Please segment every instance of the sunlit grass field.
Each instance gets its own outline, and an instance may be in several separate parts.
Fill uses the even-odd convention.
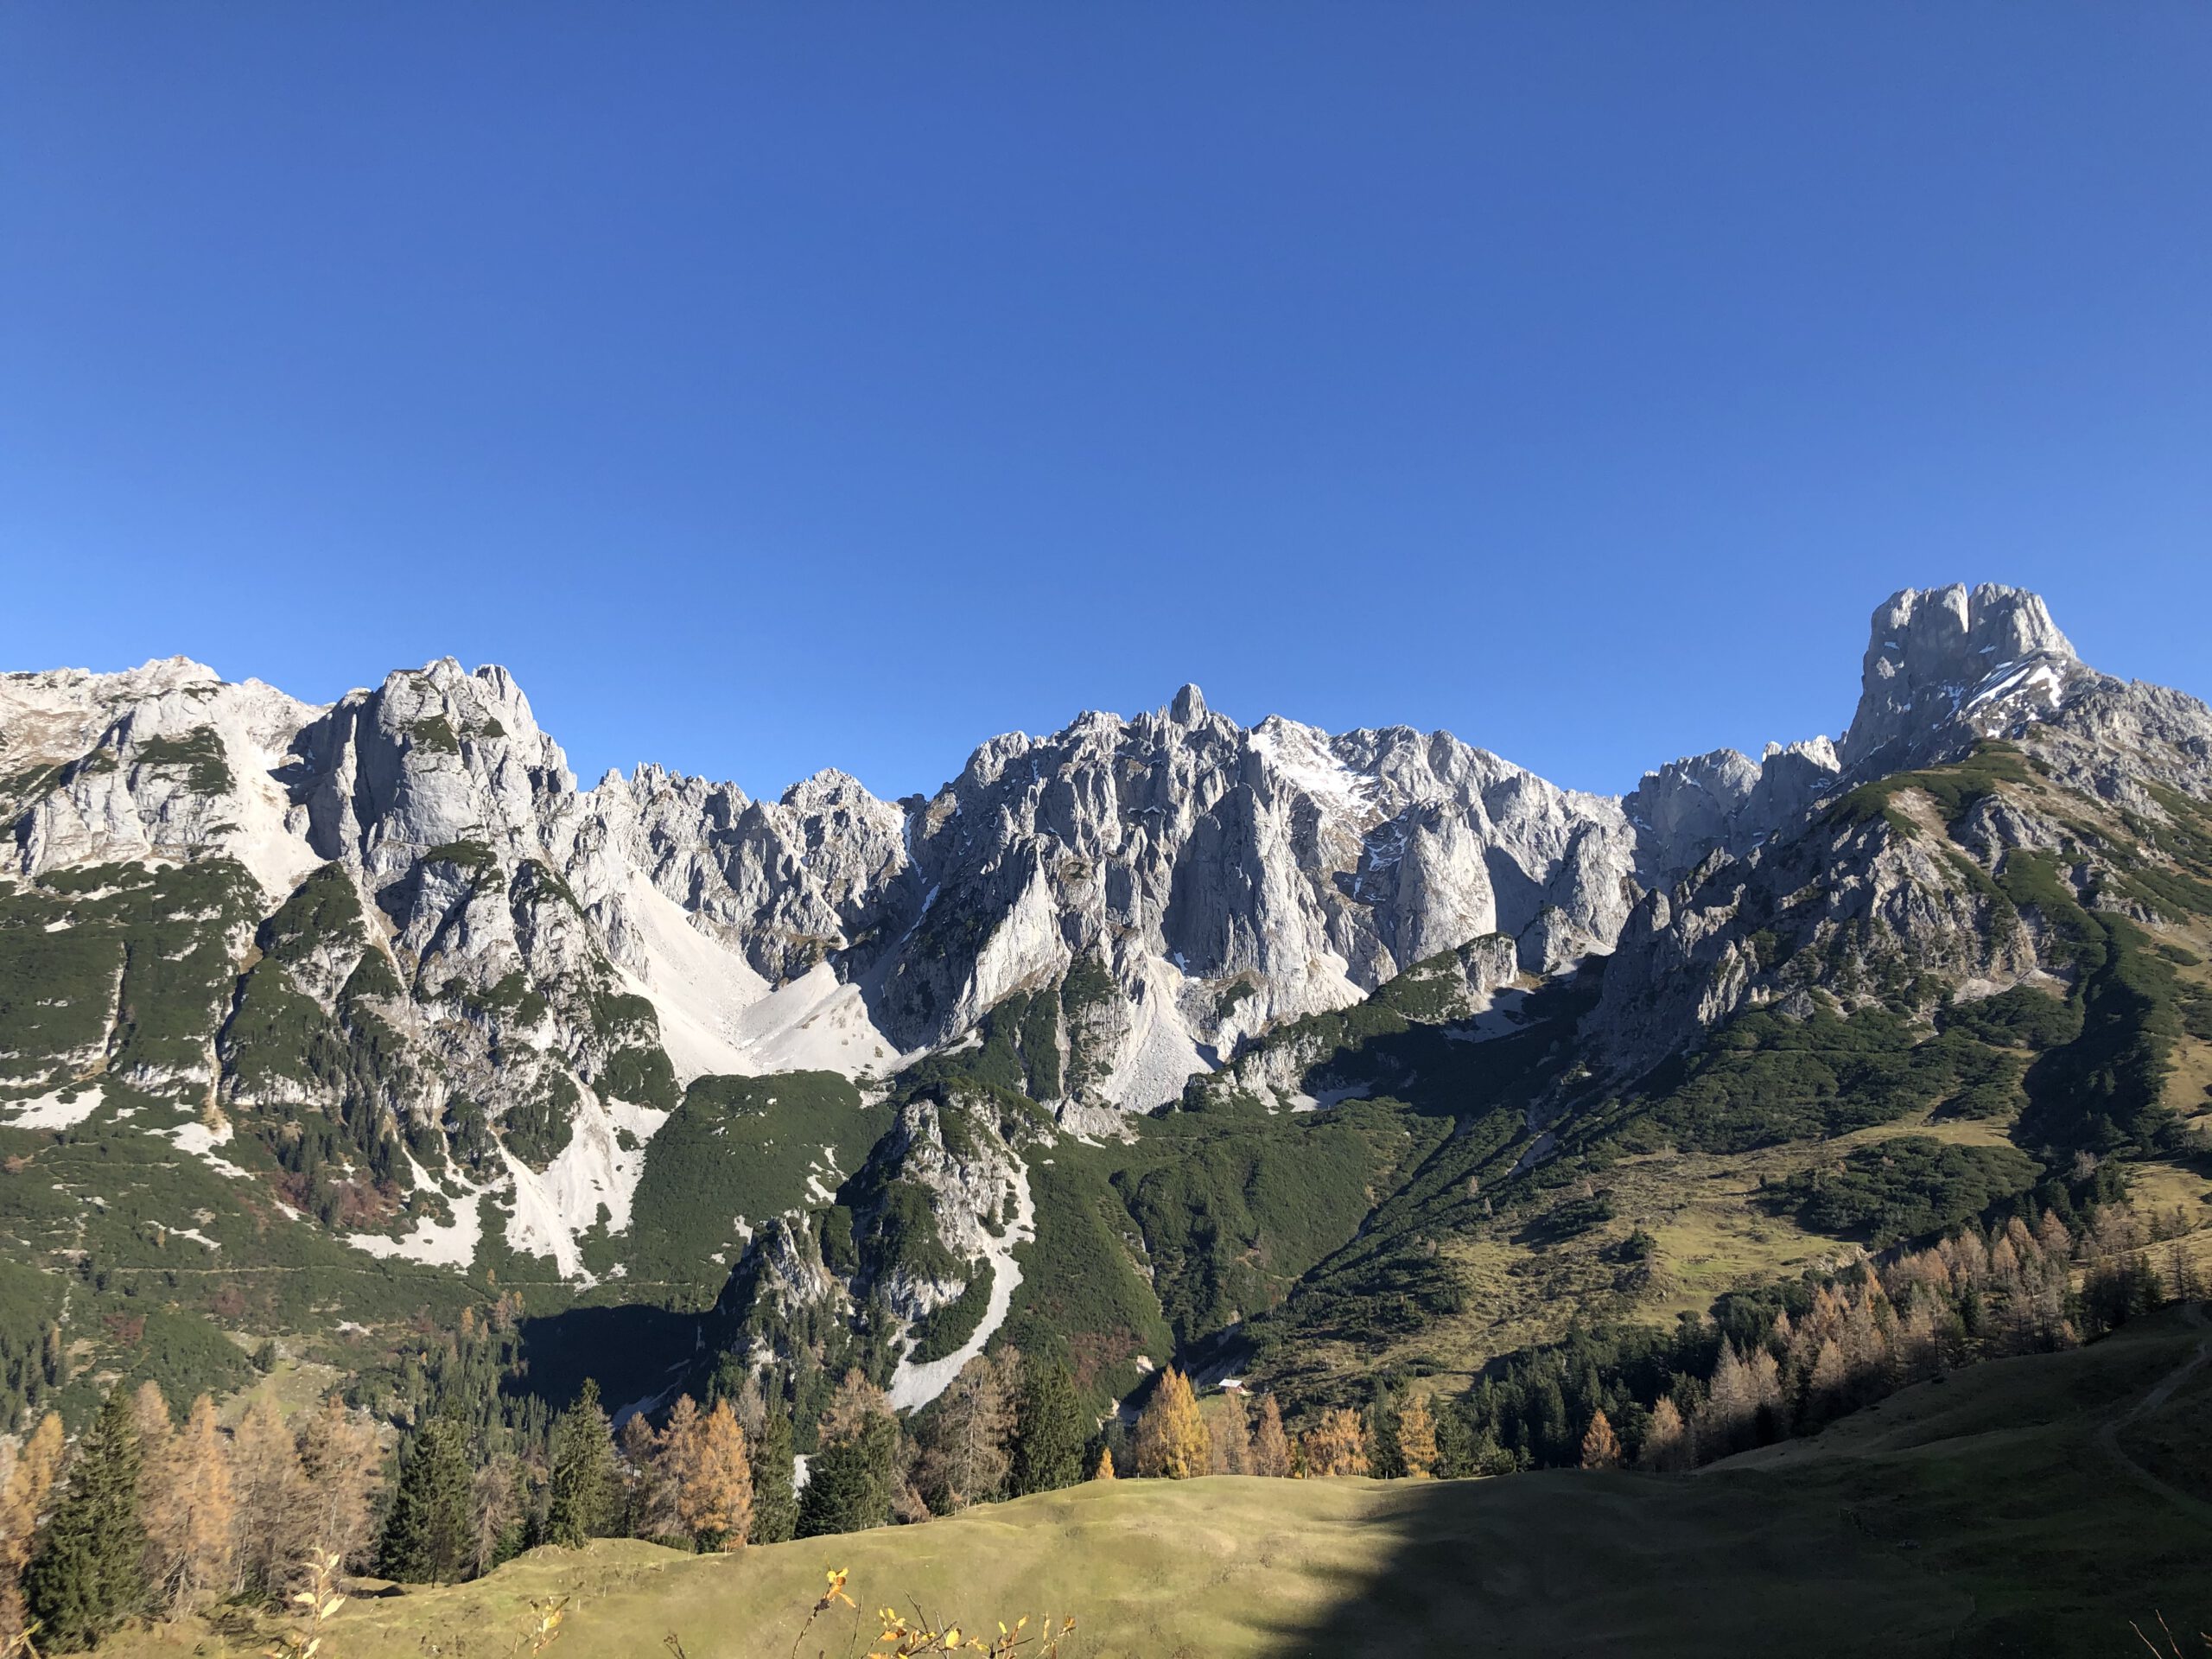
[[[1244,1479],[1095,1484],[914,1526],[697,1558],[629,1541],[533,1554],[475,1585],[358,1597],[331,1623],[322,1652],[336,1659],[515,1653],[545,1604],[569,1598],[555,1652],[578,1659],[658,1655],[672,1634],[692,1659],[785,1659],[832,1567],[846,1569],[858,1610],[836,1606],[806,1630],[800,1654],[866,1654],[875,1607],[896,1602],[987,1633],[1023,1614],[1077,1617],[1075,1654],[1112,1659],[1299,1655],[2115,1654],[2130,1650],[2128,1624],[2162,1611],[2178,1630],[2212,1627],[2212,1364],[2199,1364],[2155,1411],[2143,1402],[2209,1342],[2212,1328],[2170,1311],[2082,1351],[1992,1363],[1906,1390],[1809,1440],[1765,1448],[1685,1478],[1570,1471],[1446,1484]],[[253,1633],[198,1626],[126,1639],[124,1653],[259,1652]]]

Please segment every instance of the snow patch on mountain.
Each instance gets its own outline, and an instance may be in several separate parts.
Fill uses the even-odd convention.
[[[454,1176],[452,1182],[461,1189],[461,1196],[451,1200],[454,1218],[442,1224],[432,1217],[423,1216],[406,1236],[397,1239],[378,1235],[354,1233],[343,1236],[346,1243],[378,1259],[404,1258],[423,1264],[466,1270],[474,1260],[482,1230],[479,1199],[481,1191]],[[409,1160],[417,1192],[434,1189],[437,1185],[410,1154]]]
[[[700,931],[683,908],[658,890],[641,872],[632,872],[626,887],[627,915],[645,944],[643,972],[629,974],[635,988],[652,1002],[659,1019],[662,1040],[679,1083],[687,1084],[701,1075],[748,1075],[761,1069],[749,1056],[740,1023],[747,1011],[769,994],[769,985],[742,959]]]
[[[234,1134],[231,1124],[226,1120],[214,1126],[194,1120],[157,1131],[184,1153],[200,1159],[218,1173],[236,1179],[252,1179],[248,1171],[219,1155],[216,1149],[230,1142]]]
[[[895,1368],[887,1393],[893,1410],[914,1410],[939,1396],[969,1362],[982,1354],[1007,1317],[1023,1276],[1014,1254],[1015,1245],[1033,1242],[1035,1236],[1035,1209],[1026,1165],[1016,1159],[1014,1165],[1015,1216],[1001,1237],[987,1241],[982,1250],[993,1274],[986,1310],[975,1332],[959,1349],[940,1359],[917,1364],[903,1354]]]
[[[756,1001],[736,1022],[744,1074],[756,1075],[789,1070],[822,1070],[849,1077],[887,1073],[915,1056],[905,1054],[873,1023],[859,986],[840,980],[835,969],[824,962]]]
[[[1274,715],[1252,729],[1247,740],[1251,750],[1268,764],[1275,772],[1322,805],[1352,817],[1370,811],[1379,786],[1376,779],[1354,772],[1332,752],[1327,733]]]
[[[534,1171],[502,1147],[502,1154],[513,1185],[514,1211],[506,1230],[507,1243],[518,1251],[553,1258],[562,1276],[594,1283],[582,1260],[579,1240],[602,1223],[610,1235],[628,1230],[634,1196],[644,1166],[647,1144],[670,1116],[658,1109],[585,1094],[573,1118],[569,1141],[542,1173]],[[625,1131],[632,1145],[621,1144]]]
[[[77,1084],[31,1098],[0,1103],[0,1122],[11,1128],[57,1130],[73,1128],[85,1122],[104,1104],[104,1092],[99,1085]]]

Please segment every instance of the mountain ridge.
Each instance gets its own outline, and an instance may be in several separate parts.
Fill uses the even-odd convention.
[[[264,1203],[389,1265],[593,1295],[719,1295],[718,1351],[784,1364],[834,1326],[904,1387],[1004,1332],[1096,1344],[1085,1385],[1129,1387],[1143,1357],[1230,1328],[1299,1332],[1366,1239],[1413,1283],[1437,1274],[1415,1218],[1449,1201],[1450,1228],[1490,1228],[1490,1202],[1535,1203],[1556,1179],[1678,1140],[1723,1151],[1916,1118],[1955,1096],[2024,1116],[2050,1154],[2162,1144],[2157,1083],[2101,1095],[2107,1129],[2057,1116],[2027,1058],[1953,1041],[1954,1007],[2035,993],[2075,1016],[2174,997],[2171,969],[2119,927],[2196,913],[2196,805],[2212,795],[2212,712],[2184,694],[2116,681],[2079,664],[2034,595],[1992,588],[1902,592],[1877,610],[1848,753],[1824,738],[1672,761],[1619,798],[1574,793],[1450,735],[1391,727],[1333,735],[1278,717],[1242,728],[1185,686],[1162,710],[989,739],[935,795],[887,803],[830,770],[766,799],[646,764],[582,791],[510,675],[443,659],[319,708],[175,658],[106,677],[70,671],[0,677],[0,806],[14,852],[0,898],[1,1134],[143,1134],[196,1161],[234,1207]],[[1779,1092],[1760,1069],[1805,1036],[1866,1050],[1881,1087],[1821,1063]],[[1176,1143],[1164,1109],[1191,1118],[1192,1166],[1160,1163]],[[720,1142],[735,1156],[671,1172]]]

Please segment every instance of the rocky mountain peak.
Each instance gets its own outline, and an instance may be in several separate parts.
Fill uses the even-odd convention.
[[[2071,688],[2088,673],[2036,593],[1995,584],[1901,590],[1875,609],[1864,663],[1861,701],[1840,750],[1846,769],[1864,776],[1942,759],[2030,716],[2059,708]]]

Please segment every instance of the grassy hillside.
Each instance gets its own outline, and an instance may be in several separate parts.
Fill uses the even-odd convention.
[[[340,1659],[506,1651],[545,1599],[574,1598],[556,1652],[582,1659],[655,1652],[671,1632],[695,1659],[787,1656],[828,1567],[845,1567],[861,1607],[914,1601],[976,1630],[1002,1616],[1073,1612],[1085,1656],[1433,1653],[1691,1655],[1732,1649],[1810,1654],[2112,1654],[2129,1649],[2127,1622],[2162,1611],[2178,1630],[2212,1625],[2212,1331],[2191,1308],[2166,1313],[2084,1350],[1986,1364],[1904,1392],[1825,1431],[1680,1477],[1562,1472],[1456,1483],[1198,1481],[1094,1484],[912,1527],[753,1549],[735,1557],[690,1557],[632,1541],[533,1554],[470,1586],[356,1600],[335,1621],[324,1649]],[[817,1624],[800,1652],[860,1653],[878,1627],[841,1608]],[[170,1631],[117,1651],[176,1651]]]

